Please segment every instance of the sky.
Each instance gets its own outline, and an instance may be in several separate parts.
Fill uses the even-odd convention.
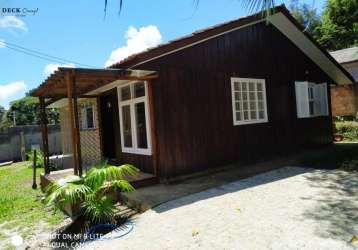
[[[174,1],[160,0],[124,0],[123,11],[119,16],[119,0],[108,0],[108,10],[104,19],[104,0],[63,0],[59,1],[51,0],[0,0],[0,105],[8,108],[10,102],[24,96],[27,91],[36,87],[59,66],[80,67],[85,65],[89,67],[102,68],[118,61],[132,54],[203,28],[250,14],[242,5],[239,0],[201,0],[196,8],[193,0],[178,0]],[[53,60],[45,60],[23,54],[5,47],[2,41],[73,61],[64,63]],[[2,8],[19,8],[28,10],[24,16],[14,16],[3,12]],[[325,0],[300,0],[313,6],[320,12],[325,4]],[[290,0],[280,2],[276,1],[277,4],[285,3],[288,7]]]

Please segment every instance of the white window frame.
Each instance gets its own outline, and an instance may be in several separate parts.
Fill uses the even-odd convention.
[[[312,118],[316,117],[329,116],[328,100],[327,91],[327,83],[317,83],[305,81],[301,82],[296,80],[295,85],[296,104],[297,112],[297,118]],[[311,114],[310,109],[310,102],[313,102],[313,114]],[[311,89],[313,93],[313,98],[311,98],[310,93]]]
[[[262,123],[268,123],[267,105],[266,92],[266,88],[265,79],[246,78],[232,77],[231,78],[231,86],[232,104],[233,124],[234,126],[241,125],[253,124]],[[237,113],[235,102],[236,104],[235,94],[234,83],[237,82],[250,82],[254,81],[256,83],[258,82],[262,84],[263,99],[264,111],[264,117],[263,119],[259,119],[258,109],[256,109],[257,113],[256,114],[257,119],[250,119],[251,117],[250,111],[249,96],[248,97],[248,106],[249,120],[242,120],[238,121],[236,118],[236,111]],[[255,96],[256,102],[257,100],[257,84],[255,84]],[[241,93],[241,98],[242,98],[242,94]]]
[[[86,104],[82,106],[82,130],[92,130],[96,129],[95,112],[94,105],[92,104]],[[87,109],[88,107],[92,107],[93,126],[94,127],[88,127],[87,116]]]
[[[121,146],[123,154],[124,153],[138,154],[145,155],[152,155],[151,142],[151,133],[149,112],[148,103],[148,89],[146,81],[133,81],[128,83],[121,85],[117,87],[118,99],[118,103],[120,119],[119,118],[120,128]],[[144,102],[146,122],[147,144],[148,148],[144,149],[142,148],[138,148],[137,135],[137,128],[135,110],[135,104]],[[129,106],[130,108],[131,127],[132,143],[132,147],[125,147],[124,142],[124,135],[123,124],[122,117],[123,119],[122,108],[124,106]],[[143,82],[145,89],[145,95],[141,97],[134,98],[134,85],[139,82]],[[130,87],[131,99],[122,101],[121,90],[129,85]]]

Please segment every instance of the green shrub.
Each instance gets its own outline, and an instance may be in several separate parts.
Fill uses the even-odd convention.
[[[358,122],[356,121],[340,121],[335,123],[336,129],[336,133],[342,135],[344,135],[343,136],[345,140],[354,141],[358,140]]]
[[[40,168],[44,167],[44,155],[42,151],[40,150],[36,150],[36,168]],[[28,159],[31,163],[32,164],[33,164],[34,156],[34,150],[32,150],[34,149],[30,150],[27,154]]]
[[[350,171],[358,171],[358,159],[350,159],[352,160],[347,160],[342,163],[341,167],[343,170]]]
[[[82,211],[81,211],[88,220],[95,223],[104,222],[113,222],[115,213],[115,206],[109,194],[114,191],[125,192],[130,192],[135,190],[127,179],[138,174],[139,170],[133,166],[127,164],[119,166],[111,166],[105,161],[95,165],[89,170],[87,174],[82,177],[72,176],[54,183],[47,188],[45,203],[48,205],[53,204],[58,209],[64,210],[67,205],[73,206],[79,204],[81,205]]]

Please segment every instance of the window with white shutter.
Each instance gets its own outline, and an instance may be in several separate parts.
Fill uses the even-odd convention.
[[[239,125],[268,122],[267,113],[266,98],[265,79],[237,78],[231,78],[232,96],[233,120],[233,125]]]
[[[304,81],[306,82],[295,82],[296,99],[297,113],[297,118],[303,118],[321,116],[328,116],[328,110],[327,87],[327,83],[318,84],[310,82]]]

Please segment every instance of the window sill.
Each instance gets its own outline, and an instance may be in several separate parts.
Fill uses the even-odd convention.
[[[235,121],[233,125],[235,126],[248,125],[253,124],[268,123],[268,120],[259,120],[255,121],[248,121],[236,122]]]
[[[314,118],[325,117],[329,117],[329,115],[312,115],[314,116],[302,117],[297,117],[297,119],[309,119],[312,118],[310,119]]]
[[[123,150],[122,148],[122,153],[134,154],[141,155],[146,155],[151,156],[152,154],[151,150],[147,150],[133,149],[124,148]]]

